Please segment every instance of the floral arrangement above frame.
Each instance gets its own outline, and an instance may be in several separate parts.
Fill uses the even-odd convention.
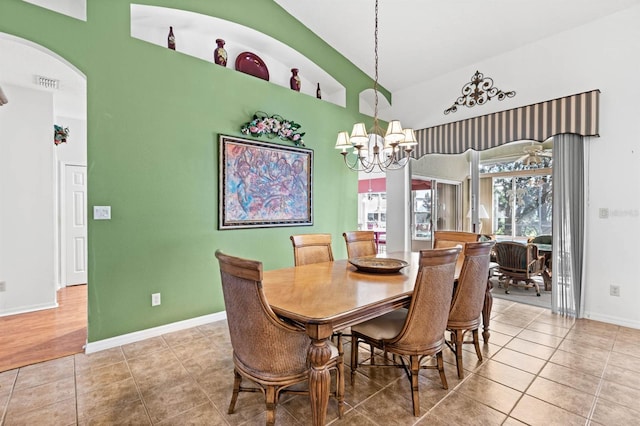
[[[305,146],[302,138],[306,132],[298,132],[301,125],[291,120],[284,119],[282,116],[275,114],[271,116],[261,111],[257,111],[250,122],[245,123],[241,128],[241,133],[258,137],[265,135],[269,138],[279,137],[282,140],[291,141],[297,146]]]
[[[311,149],[250,140],[220,134],[219,139],[219,230],[230,229],[313,225],[312,214],[312,181],[313,153]]]
[[[57,125],[54,124],[54,145],[58,145],[62,143],[66,143],[68,137],[70,133],[70,131],[68,127],[64,127]]]

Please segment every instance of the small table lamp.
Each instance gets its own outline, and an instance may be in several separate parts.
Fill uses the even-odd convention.
[[[478,231],[476,232],[480,233],[482,228],[482,219],[487,219],[490,217],[487,211],[484,206],[485,205],[479,204],[479,208],[478,217],[480,219]],[[472,211],[470,208],[467,213],[466,217],[470,219],[472,218]]]

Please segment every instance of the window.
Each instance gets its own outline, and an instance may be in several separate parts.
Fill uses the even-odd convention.
[[[493,177],[493,227],[495,235],[514,238],[527,237],[552,233],[552,176],[549,174],[525,175]]]
[[[365,230],[382,229],[386,229],[386,193],[376,193],[370,192],[359,194],[360,203],[359,214],[359,229]]]

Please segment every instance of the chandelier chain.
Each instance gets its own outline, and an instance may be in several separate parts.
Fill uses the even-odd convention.
[[[374,129],[378,129],[378,75],[378,62],[379,58],[378,53],[378,0],[375,0],[375,9],[374,32],[374,78]]]

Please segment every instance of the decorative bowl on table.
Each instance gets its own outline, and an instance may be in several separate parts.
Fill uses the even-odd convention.
[[[399,272],[402,268],[406,267],[410,264],[404,260],[389,258],[365,257],[350,259],[349,262],[356,267],[358,271],[376,273],[392,273]]]

